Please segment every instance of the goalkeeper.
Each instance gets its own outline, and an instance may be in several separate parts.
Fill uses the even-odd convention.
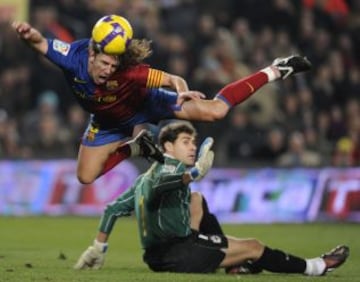
[[[203,234],[191,228],[192,222],[190,214],[191,200],[190,182],[201,180],[212,166],[214,154],[211,148],[214,139],[207,137],[202,145],[196,158],[196,130],[187,122],[175,122],[163,127],[158,138],[165,157],[165,164],[154,163],[148,171],[138,178],[134,185],[106,208],[100,222],[99,231],[93,245],[85,250],[74,267],[78,269],[92,268],[97,269],[103,265],[107,247],[106,243],[117,218],[135,213],[138,225],[141,243],[144,250],[143,260],[154,271],[189,273],[206,273],[213,272],[218,268],[227,268],[232,267],[230,273],[242,273],[244,263],[250,264],[259,271],[264,270],[283,273],[298,273],[317,276],[323,275],[344,263],[349,255],[349,248],[345,246],[339,246],[324,255],[310,259],[305,259],[288,254],[280,250],[272,249],[255,239],[242,239],[216,234]]]

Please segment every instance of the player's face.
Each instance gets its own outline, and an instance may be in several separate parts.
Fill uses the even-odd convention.
[[[89,55],[89,73],[95,83],[95,84],[100,85],[105,83],[114,72],[115,72],[119,65],[119,61],[117,56],[115,56],[107,55],[102,53],[96,54],[94,53]]]
[[[195,136],[187,133],[180,133],[174,143],[169,143],[167,147],[166,148],[166,153],[172,156],[187,165],[190,166],[194,165],[196,157],[196,149],[197,149]]]

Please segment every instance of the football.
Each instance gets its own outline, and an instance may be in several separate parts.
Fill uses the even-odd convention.
[[[98,20],[94,26],[92,30],[92,39],[98,50],[104,53],[111,55],[120,55],[124,53],[129,45],[132,39],[133,35],[133,30],[128,20],[123,17],[116,15],[107,15]]]

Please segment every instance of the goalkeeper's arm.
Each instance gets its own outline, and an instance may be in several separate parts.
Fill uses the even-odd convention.
[[[155,198],[159,194],[172,190],[181,189],[186,185],[193,181],[199,181],[205,176],[212,166],[214,158],[214,153],[211,149],[214,141],[212,137],[207,137],[203,142],[200,148],[196,162],[194,166],[190,168],[187,172],[183,173],[167,174],[161,175],[154,184],[153,189],[157,192],[153,194]]]

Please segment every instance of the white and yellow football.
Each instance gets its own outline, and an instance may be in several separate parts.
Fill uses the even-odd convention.
[[[94,26],[92,30],[92,40],[97,46],[101,52],[111,55],[119,55],[123,54],[130,43],[132,39],[133,35],[133,30],[128,20],[123,17],[116,15],[107,15],[98,20]]]

